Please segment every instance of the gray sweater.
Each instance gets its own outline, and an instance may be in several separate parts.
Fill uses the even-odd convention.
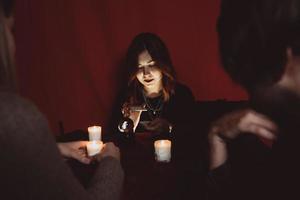
[[[124,174],[119,162],[115,159],[111,157],[106,157],[100,162],[91,182],[89,187],[85,190],[83,187],[72,174],[71,170],[64,162],[58,150],[54,139],[49,129],[47,121],[34,105],[18,96],[10,93],[0,92],[0,190],[1,199],[13,199],[32,200],[36,199],[41,200],[45,199],[54,200],[64,199],[77,200],[77,199],[84,200],[92,199],[111,200],[119,199],[122,187]]]

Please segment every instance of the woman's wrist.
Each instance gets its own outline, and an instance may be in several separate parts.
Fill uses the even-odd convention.
[[[210,148],[210,170],[212,170],[220,166],[226,162],[227,158],[227,147],[226,142],[220,135],[218,127],[212,127],[211,131],[209,132],[208,137]]]
[[[208,135],[208,139],[210,144],[215,144],[224,143],[226,146],[226,141],[224,137],[221,136],[220,130],[217,126],[213,126],[210,130]]]

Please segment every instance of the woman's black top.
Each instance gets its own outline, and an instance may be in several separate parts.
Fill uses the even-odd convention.
[[[172,126],[172,133],[180,134],[188,134],[188,130],[191,130],[195,120],[195,100],[193,95],[190,89],[186,86],[180,83],[176,83],[174,93],[170,97],[169,102],[163,102],[162,97],[160,96],[153,98],[149,98],[145,97],[144,103],[146,106],[147,111],[143,111],[141,115],[140,120],[135,132],[137,133],[146,131],[144,127],[144,124],[157,118],[162,118],[168,121]],[[109,131],[111,135],[122,135],[123,133],[119,131],[118,126],[119,122],[122,118],[121,108],[124,101],[117,106],[119,108],[115,112],[114,116],[111,121]]]

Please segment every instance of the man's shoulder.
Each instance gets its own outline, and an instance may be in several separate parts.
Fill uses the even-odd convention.
[[[182,83],[178,82],[176,82],[175,87],[175,95],[178,96],[188,96],[193,97],[193,94],[190,88],[186,85]]]
[[[8,108],[11,109],[17,109],[24,106],[28,107],[35,107],[33,103],[26,99],[22,97],[15,93],[9,92],[0,92],[0,103],[1,111],[3,111],[2,109]]]
[[[18,117],[18,118],[22,116],[27,118],[34,117],[39,117],[41,114],[37,107],[30,101],[26,99],[15,93],[9,92],[0,92],[0,115],[2,119],[10,116],[16,118],[14,117]]]

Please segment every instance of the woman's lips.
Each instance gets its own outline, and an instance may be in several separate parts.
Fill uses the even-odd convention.
[[[147,79],[143,81],[147,82],[145,83],[149,83],[155,79]]]

